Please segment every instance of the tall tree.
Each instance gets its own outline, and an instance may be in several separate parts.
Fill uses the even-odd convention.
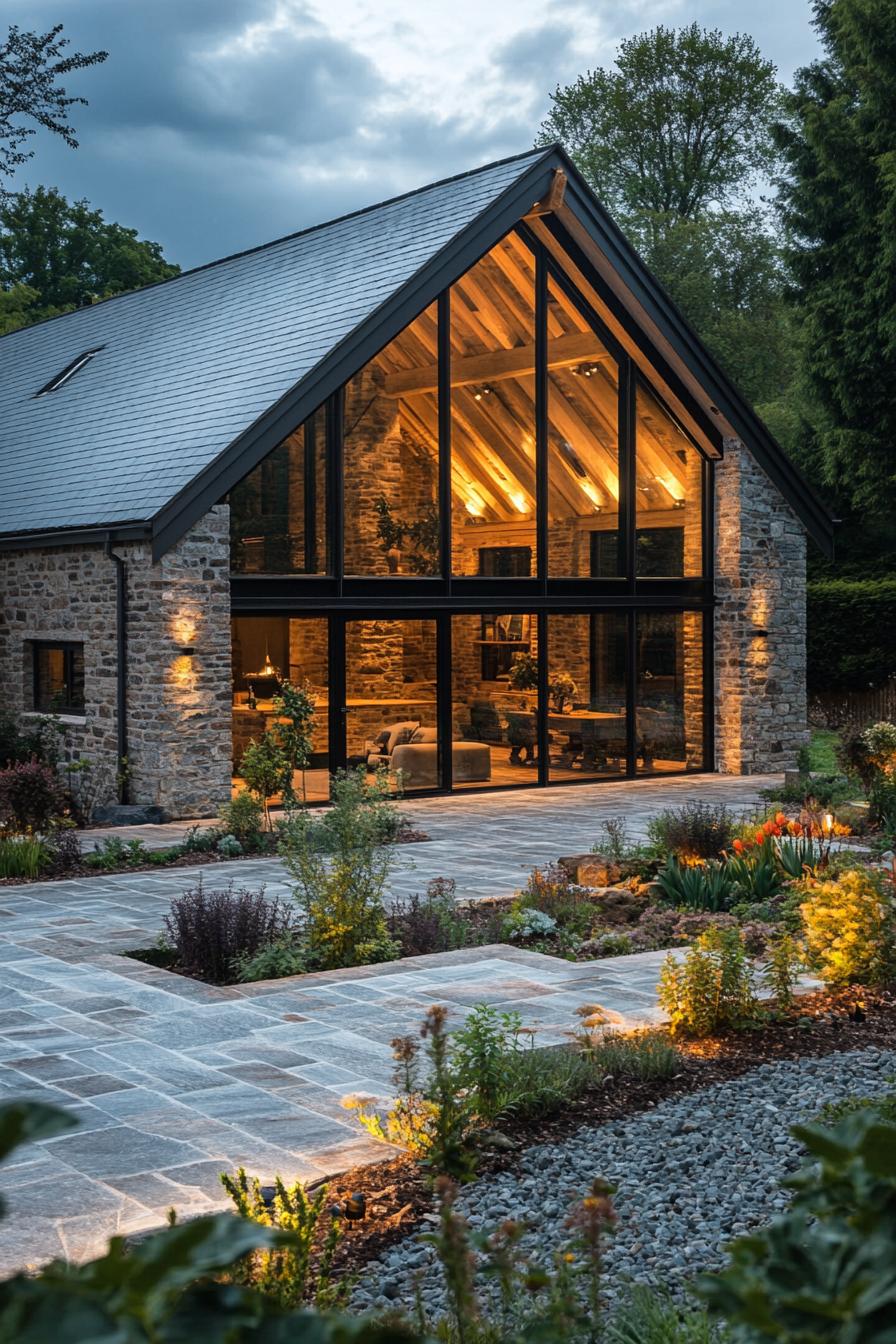
[[[561,140],[603,202],[622,220],[645,214],[699,218],[711,207],[729,206],[745,197],[757,175],[767,171],[775,161],[771,127],[780,104],[774,64],[764,59],[751,36],[727,36],[694,23],[678,30],[661,26],[620,42],[615,68],[589,71],[570,86],[554,90],[552,110],[541,126],[540,143]]]
[[[180,268],[166,261],[159,243],[139,239],[136,230],[105,221],[100,210],[91,209],[87,201],[70,202],[55,189],[40,187],[11,196],[0,207],[0,295],[5,290],[8,314],[13,325],[22,325],[102,298],[174,276]]]
[[[621,42],[614,69],[591,70],[568,87],[554,90],[551,112],[540,128],[540,143],[561,139],[582,172],[739,388],[758,405],[769,408],[785,394],[790,375],[792,341],[783,296],[784,279],[777,243],[753,197],[758,180],[772,171],[776,151],[772,128],[783,107],[774,65],[762,56],[752,37],[702,29],[696,23],[677,31],[661,26]]]
[[[788,118],[776,130],[788,168],[779,186],[781,209],[791,240],[790,259],[797,288],[795,314],[801,330],[802,372],[806,394],[803,412],[811,430],[804,438],[804,454],[847,507],[873,520],[892,517],[896,499],[896,281],[896,0],[815,0],[814,19],[825,56],[797,72],[794,91],[787,101]]]
[[[16,168],[33,156],[34,150],[25,151],[24,147],[39,126],[59,136],[71,147],[77,147],[78,142],[69,119],[69,109],[76,104],[86,105],[86,98],[68,95],[59,81],[69,73],[104,62],[109,54],[104,52],[62,54],[71,43],[60,35],[64,27],[60,24],[45,33],[23,32],[15,25],[9,27],[7,39],[0,47],[0,201],[7,192],[1,178],[11,177]]]

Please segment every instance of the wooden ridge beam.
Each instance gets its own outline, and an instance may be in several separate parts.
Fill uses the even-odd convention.
[[[567,182],[567,175],[564,170],[557,168],[553,173],[547,194],[543,199],[535,202],[524,218],[528,219],[552,213],[560,209],[563,204]]]
[[[535,370],[535,344],[530,344],[476,355],[451,358],[451,385],[456,386],[533,375]],[[589,331],[557,338],[548,343],[548,367],[556,367],[611,358],[605,353],[595,356],[596,337]],[[395,398],[435,392],[438,386],[438,366],[435,364],[421,368],[388,374],[382,387],[385,394]]]

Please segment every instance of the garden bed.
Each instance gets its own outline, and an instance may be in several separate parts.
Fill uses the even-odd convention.
[[[676,1077],[640,1082],[630,1078],[602,1078],[577,1098],[565,1101],[562,1110],[520,1122],[508,1117],[502,1120],[499,1133],[509,1143],[481,1149],[477,1181],[516,1169],[525,1150],[533,1145],[559,1144],[580,1130],[649,1110],[670,1099],[682,1097],[740,1077],[768,1063],[871,1048],[896,1048],[896,993],[892,989],[870,990],[849,989],[835,994],[813,993],[802,997],[793,1012],[780,1021],[769,1020],[753,1029],[725,1033],[706,1042],[677,1043],[684,1059]],[[346,1235],[336,1250],[333,1271],[336,1278],[355,1275],[387,1249],[436,1223],[436,1204],[431,1185],[418,1163],[408,1155],[355,1168],[328,1180],[328,1199],[340,1204],[353,1195],[363,1195],[366,1207],[365,1219],[347,1225]]]

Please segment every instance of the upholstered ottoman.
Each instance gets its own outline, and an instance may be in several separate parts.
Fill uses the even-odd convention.
[[[405,790],[438,787],[438,749],[436,743],[409,743],[396,746],[391,757],[391,768],[394,773],[401,773],[401,783]],[[489,746],[485,743],[466,741],[457,741],[452,744],[452,761],[453,779],[455,783],[486,782],[491,778],[491,760]]]

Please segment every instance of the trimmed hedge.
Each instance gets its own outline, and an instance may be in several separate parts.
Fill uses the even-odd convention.
[[[873,579],[827,579],[810,582],[807,586],[807,670],[808,686],[811,693],[842,690],[863,690],[884,685],[896,672],[896,575]]]

